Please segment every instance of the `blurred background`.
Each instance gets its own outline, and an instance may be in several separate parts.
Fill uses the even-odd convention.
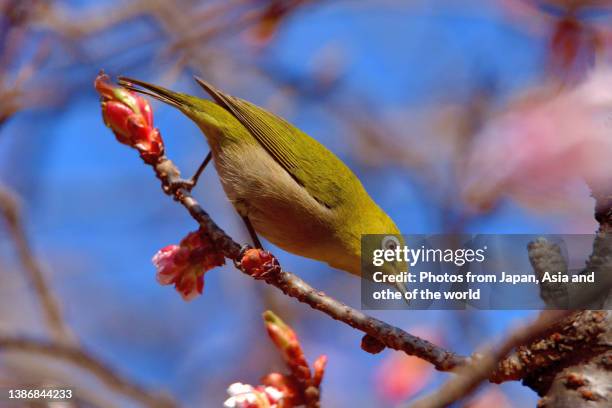
[[[127,75],[185,92],[203,95],[191,77],[195,73],[231,94],[243,97],[284,117],[329,147],[353,169],[375,200],[390,214],[404,233],[591,233],[597,229],[589,189],[610,174],[608,133],[612,124],[612,75],[608,69],[612,10],[607,1],[449,0],[322,1],[318,0],[154,0],[104,1],[0,0],[0,187],[5,217],[0,224],[0,338],[20,337],[52,339],[39,296],[41,283],[31,278],[41,271],[62,313],[64,323],[81,346],[131,383],[153,393],[163,391],[186,407],[222,406],[228,385],[236,381],[257,384],[261,375],[285,368],[264,331],[260,313],[271,308],[296,329],[310,360],[323,353],[330,357],[323,387],[323,407],[392,407],[435,389],[448,377],[426,363],[388,350],[374,356],[359,349],[361,334],[227,267],[207,272],[204,295],[187,304],[172,288],[157,284],[151,258],[159,248],[178,241],[197,226],[184,209],[163,195],[150,168],[142,164],[135,152],[118,143],[102,122],[93,80],[101,68],[112,76]],[[379,311],[375,316],[465,355],[503,335],[515,323],[535,311]],[[68,362],[31,353],[0,350],[0,387],[17,383],[70,384],[83,391],[79,406],[141,406],[141,401]],[[199,129],[174,109],[153,101],[156,126],[162,131],[169,156],[189,176],[209,151]],[[283,266],[321,290],[357,308],[360,304],[359,279],[273,248]],[[224,195],[212,166],[203,175],[194,193],[213,218],[239,242],[249,237]],[[470,399],[469,407],[534,407],[537,395],[517,383],[483,387]]]

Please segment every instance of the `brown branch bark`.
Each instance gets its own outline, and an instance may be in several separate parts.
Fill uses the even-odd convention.
[[[612,399],[612,336],[612,311],[590,311],[581,312],[568,321],[559,332],[535,342],[528,347],[520,348],[508,363],[517,374],[523,379],[523,383],[536,391],[542,397],[538,404],[539,408],[548,407],[609,407]]]
[[[500,363],[497,369],[491,377],[491,382],[500,383],[506,381],[520,380],[528,377],[534,373],[557,365],[561,361],[573,358],[578,350],[596,350],[601,340],[601,335],[607,331],[607,320],[609,312],[605,311],[582,311],[554,325],[549,333],[531,344],[519,347],[514,353]]]

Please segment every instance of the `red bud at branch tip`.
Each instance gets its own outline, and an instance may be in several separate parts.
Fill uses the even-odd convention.
[[[164,145],[159,131],[153,127],[153,117],[152,110],[147,100],[140,96],[119,86],[114,86],[106,74],[100,73],[95,80],[94,85],[101,97],[102,114],[105,123],[113,132],[120,143],[125,144],[138,150],[143,160],[148,164],[155,164],[164,153]]]
[[[301,346],[295,332],[277,316],[272,311],[266,311],[263,316],[268,334],[271,339],[279,350],[287,366],[291,369],[292,373],[297,379],[306,380],[310,378],[310,370]]]

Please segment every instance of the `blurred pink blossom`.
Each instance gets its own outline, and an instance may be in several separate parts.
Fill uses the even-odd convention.
[[[572,89],[560,91],[544,87],[513,104],[507,111],[492,119],[476,137],[465,163],[463,194],[465,201],[476,208],[485,209],[494,205],[502,196],[508,196],[526,205],[549,209],[572,206],[585,195],[584,180],[594,189],[603,188],[612,178],[612,68],[594,70],[585,81]]]
[[[432,379],[434,372],[431,364],[422,359],[401,353],[394,352],[387,355],[378,368],[375,373],[375,388],[380,397],[389,403],[396,404],[406,400],[420,392],[429,382]],[[437,344],[444,344],[441,340],[441,335],[436,331],[427,327],[416,327],[410,329],[410,332],[416,334]]]

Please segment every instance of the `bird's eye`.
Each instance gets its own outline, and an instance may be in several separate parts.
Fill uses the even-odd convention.
[[[385,249],[389,249],[394,250],[398,247],[399,247],[400,243],[398,238],[394,236],[386,236],[382,241],[382,248]]]

